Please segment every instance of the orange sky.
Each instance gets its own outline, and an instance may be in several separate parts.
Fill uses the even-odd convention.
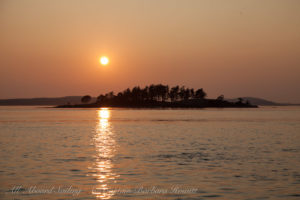
[[[171,0],[125,1],[121,0],[91,1],[29,1],[1,0],[0,8],[0,98],[43,97],[52,97],[89,94],[94,96],[113,90],[117,92],[128,87],[157,83],[173,85],[178,84],[196,88],[203,87],[210,98],[222,94],[226,97],[253,96],[281,102],[300,102],[300,0],[248,0],[218,0],[185,0],[179,1]],[[104,67],[99,64],[99,57],[106,54],[110,59],[110,64]]]

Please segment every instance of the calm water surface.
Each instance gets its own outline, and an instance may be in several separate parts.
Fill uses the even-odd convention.
[[[0,199],[296,199],[300,198],[300,107],[264,107],[256,109],[207,109],[185,110],[139,110],[117,109],[59,109],[35,107],[0,107]]]

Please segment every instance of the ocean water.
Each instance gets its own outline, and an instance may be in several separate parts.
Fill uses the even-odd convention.
[[[300,107],[266,107],[247,109],[183,109],[171,110],[129,109],[60,109],[41,107],[0,107],[0,199],[250,199],[300,199]]]

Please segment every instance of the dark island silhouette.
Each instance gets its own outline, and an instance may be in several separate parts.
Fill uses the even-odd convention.
[[[202,88],[195,90],[192,88],[186,88],[183,86],[175,86],[170,89],[168,85],[158,84],[153,84],[142,89],[138,86],[131,89],[129,88],[115,95],[113,91],[105,94],[102,94],[97,97],[96,101],[91,103],[92,97],[88,95],[83,96],[81,99],[82,104],[73,104],[69,103],[65,105],[59,105],[55,107],[60,108],[83,108],[106,107],[138,108],[204,108],[208,107],[227,108],[257,108],[258,106],[251,104],[248,100],[244,101],[243,98],[238,98],[237,102],[229,102],[224,99],[224,95],[220,95],[217,99],[206,99],[207,94]]]

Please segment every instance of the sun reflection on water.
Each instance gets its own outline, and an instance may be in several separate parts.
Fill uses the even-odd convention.
[[[97,149],[97,153],[96,162],[94,168],[96,171],[95,176],[98,183],[97,187],[93,189],[92,193],[98,198],[105,199],[110,199],[114,194],[114,193],[109,186],[109,183],[114,183],[117,176],[117,174],[113,173],[112,168],[113,168],[112,159],[115,153],[115,143],[114,134],[111,125],[109,121],[110,115],[110,110],[106,108],[102,108],[96,112],[98,113],[97,119],[96,132],[94,138],[94,143]]]

